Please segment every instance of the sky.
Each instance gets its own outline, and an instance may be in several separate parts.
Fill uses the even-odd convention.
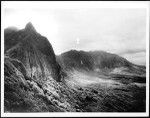
[[[2,3],[3,7],[4,15],[3,13],[4,21],[4,27],[14,26],[22,30],[28,22],[32,22],[33,25],[37,31],[42,35],[48,38],[53,47],[55,54],[59,55],[64,52],[71,50],[71,49],[88,51],[95,50],[103,50],[108,52],[117,54],[123,57],[136,64],[142,65],[146,65],[146,8],[140,7],[134,3],[135,4],[118,4],[119,7],[113,4],[109,5],[104,3],[99,4],[95,4],[87,2],[86,3],[82,2],[81,3],[77,2],[73,4],[72,3],[64,4],[58,4],[58,2],[38,3],[34,3],[28,2],[24,3],[20,2],[14,3]],[[125,6],[131,6],[129,7],[123,7]]]

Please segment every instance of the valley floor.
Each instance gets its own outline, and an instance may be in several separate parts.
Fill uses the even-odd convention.
[[[111,79],[107,77],[103,77],[94,76],[87,72],[80,72],[75,70],[73,71],[68,72],[69,77],[66,78],[65,81],[68,87],[74,90],[78,100],[78,106],[82,111],[89,112],[144,112],[145,110],[146,88],[145,83],[131,82],[126,82],[126,83],[116,80],[118,79],[113,78]]]

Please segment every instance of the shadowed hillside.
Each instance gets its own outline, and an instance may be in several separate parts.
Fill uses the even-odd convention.
[[[103,51],[88,51],[90,52],[80,51],[73,50],[66,52],[58,56],[57,55],[57,59],[61,66],[65,69],[79,69],[88,71],[92,71],[96,72],[100,74],[104,74],[108,75],[113,74],[131,74],[140,75],[144,75],[145,73],[146,72],[144,67],[133,64],[124,58],[119,56],[115,54],[108,53]]]

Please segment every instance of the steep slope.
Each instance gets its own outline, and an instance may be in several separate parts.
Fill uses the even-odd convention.
[[[31,23],[28,23],[24,29],[20,31],[11,33],[6,36],[5,41],[6,48],[5,51],[7,56],[8,54],[10,58],[16,59],[22,62],[24,65],[27,71],[27,76],[30,77],[38,78],[38,81],[43,82],[41,81],[45,81],[41,78],[44,78],[48,76],[51,76],[58,81],[60,81],[60,67],[58,63],[56,61],[54,52],[52,47],[48,40],[44,37],[37,33]]]
[[[62,83],[59,83],[52,78],[51,76],[47,77],[49,79],[46,81],[41,86],[38,81],[30,77],[25,76],[26,69],[25,68],[23,64],[19,60],[8,58],[10,57],[5,56],[4,73],[4,100],[4,111],[7,112],[61,112],[72,111],[76,111],[76,104],[75,100],[76,96],[74,96],[74,92]]]
[[[5,49],[4,72],[4,105],[5,112],[51,112],[76,111],[74,98],[73,91],[68,88],[63,83],[61,75],[61,68],[56,61],[55,55],[52,47],[48,40],[44,37],[37,33],[31,23],[28,23],[24,29],[20,30],[5,30]]]

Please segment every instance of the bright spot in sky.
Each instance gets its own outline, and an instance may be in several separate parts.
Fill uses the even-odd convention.
[[[77,45],[78,44],[79,44],[80,39],[78,37],[76,40]]]

